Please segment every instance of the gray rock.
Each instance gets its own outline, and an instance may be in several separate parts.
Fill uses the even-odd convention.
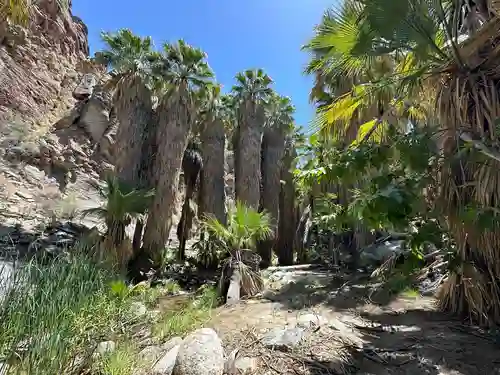
[[[221,341],[216,332],[212,329],[207,328],[203,328],[193,332],[185,338],[180,348],[173,372],[174,375],[222,375],[224,370],[224,352]]]
[[[116,347],[116,343],[113,341],[103,341],[105,342],[101,342],[97,345],[96,352],[97,354],[102,355],[110,354],[110,353],[114,352],[114,351]]]
[[[398,240],[400,241],[387,241],[381,244],[376,245],[372,245],[367,247],[361,251],[360,256],[361,265],[380,264],[385,261],[394,254],[399,254],[404,251],[403,247],[404,241]]]
[[[161,345],[163,351],[168,351],[174,347],[180,345],[183,341],[184,340],[180,337],[173,337],[173,338]]]
[[[294,328],[275,328],[270,331],[263,336],[262,342],[265,346],[270,347],[292,347],[296,346],[300,343],[304,336],[305,330],[299,326]]]
[[[181,346],[180,345],[176,345],[167,352],[155,365],[152,370],[152,375],[171,375],[176,365],[176,360],[178,356],[179,350]]]
[[[8,262],[0,261],[0,304],[2,304],[5,297],[8,292],[11,288],[14,280],[14,267],[12,263]]]
[[[147,364],[152,364],[156,362],[163,354],[165,352],[163,348],[156,346],[152,345],[154,346],[149,346],[143,349],[139,352],[139,359]]]

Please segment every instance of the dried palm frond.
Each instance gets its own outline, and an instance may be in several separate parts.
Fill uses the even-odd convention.
[[[260,261],[260,256],[254,252],[249,250],[236,250],[223,262],[223,269],[220,286],[222,291],[222,286],[228,281],[233,273],[238,272],[240,276],[241,295],[253,296],[259,293],[263,290],[264,284],[262,277],[258,269],[258,265]]]

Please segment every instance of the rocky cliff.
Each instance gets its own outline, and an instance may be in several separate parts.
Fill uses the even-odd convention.
[[[6,22],[0,23],[0,130],[4,130],[9,123],[38,124],[52,124],[75,103],[71,94],[84,74],[93,69],[87,58],[89,51],[87,36],[88,30],[84,23],[77,17],[71,14],[71,8],[63,9],[56,0],[40,0],[32,15],[29,24],[25,27],[10,24]]]

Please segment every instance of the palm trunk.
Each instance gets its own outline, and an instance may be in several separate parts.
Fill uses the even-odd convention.
[[[188,88],[185,84],[183,87],[179,87],[177,92],[163,99],[158,111],[158,128],[156,134],[157,150],[153,177],[157,183],[156,191],[145,229],[143,245],[145,250],[156,263],[158,261],[169,236],[177,193],[181,166],[183,155],[186,148],[191,127],[191,114],[192,108],[191,99],[188,92]]]
[[[284,153],[285,153],[285,134],[279,129],[269,128],[265,130],[262,143],[262,184],[261,209],[267,211],[271,216],[271,223],[274,228],[274,238],[258,243],[257,249],[262,259],[263,266],[266,267],[271,264],[272,256],[272,251],[276,242],[275,238],[278,231],[281,184],[281,177]],[[279,256],[283,262],[283,249],[279,248]]]
[[[152,121],[152,108],[151,93],[139,76],[136,75],[129,78],[123,78],[118,85],[115,94],[115,109],[116,119],[119,124],[116,135],[116,150],[122,150],[115,153],[114,157],[116,174],[119,179],[133,186],[140,188],[146,187],[145,179],[143,173],[144,156],[143,152],[145,140],[147,139],[148,129]],[[142,232],[142,222],[136,224],[133,242],[133,256],[137,254],[140,248]]]
[[[200,191],[200,205],[199,216],[206,215],[213,215],[218,221],[224,225],[226,224],[225,193],[225,183],[224,179],[225,171],[225,131],[222,121],[217,119],[205,125],[201,133],[201,151],[204,164],[202,172]]]
[[[262,116],[261,109],[254,102],[247,100],[239,107],[239,119],[237,135],[237,147],[235,151],[237,154],[235,162],[235,195],[237,200],[251,208],[258,209],[260,201],[261,157],[262,121]]]
[[[279,201],[279,218],[278,241],[277,250],[278,248],[278,259],[280,265],[292,265],[294,261],[294,239],[297,227],[296,215],[295,188],[292,171],[291,170],[295,154],[294,147],[289,145],[286,149],[281,170],[281,179],[285,183],[280,186]]]

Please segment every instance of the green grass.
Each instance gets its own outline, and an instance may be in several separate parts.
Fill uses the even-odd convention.
[[[182,336],[196,329],[201,327],[211,319],[211,310],[217,305],[217,290],[213,287],[203,286],[195,297],[185,305],[180,306],[174,310],[164,312],[153,328],[153,334],[163,340],[176,336]]]
[[[142,365],[138,359],[138,347],[131,342],[125,341],[126,342],[119,343],[113,352],[108,354],[105,354],[94,363],[94,373],[109,375],[130,375],[134,374],[134,370]]]
[[[411,275],[407,275],[403,273],[395,273],[388,278],[384,286],[384,290],[391,295],[396,295],[407,298],[416,298],[420,296],[420,294],[417,289],[413,285],[414,280]]]
[[[131,302],[138,301],[154,307],[161,295],[177,293],[180,288],[175,282],[156,288],[141,284],[131,288],[117,275],[84,256],[72,256],[71,259],[59,258],[41,263],[31,262],[16,273],[13,288],[0,306],[0,362],[9,364],[10,373],[35,375],[78,374],[91,370],[95,374],[128,375],[138,366],[136,348],[127,333],[132,331],[126,325],[153,324],[153,331],[156,335],[166,339],[172,336],[184,334],[201,326],[210,319],[210,311],[217,301],[217,294],[214,288],[203,288],[185,305],[174,311],[165,312],[154,324],[146,317],[139,321],[130,317]],[[115,351],[102,357],[95,357],[95,348],[98,342],[112,340],[117,343]]]
[[[30,374],[61,374],[69,369],[77,356],[85,362],[85,358],[90,358],[95,344],[119,329],[126,316],[128,301],[117,297],[113,294],[109,284],[116,278],[109,270],[101,268],[85,257],[79,256],[68,260],[63,258],[52,260],[43,265],[32,262],[26,265],[16,274],[13,287],[0,308],[0,362],[6,362],[16,371]]]

